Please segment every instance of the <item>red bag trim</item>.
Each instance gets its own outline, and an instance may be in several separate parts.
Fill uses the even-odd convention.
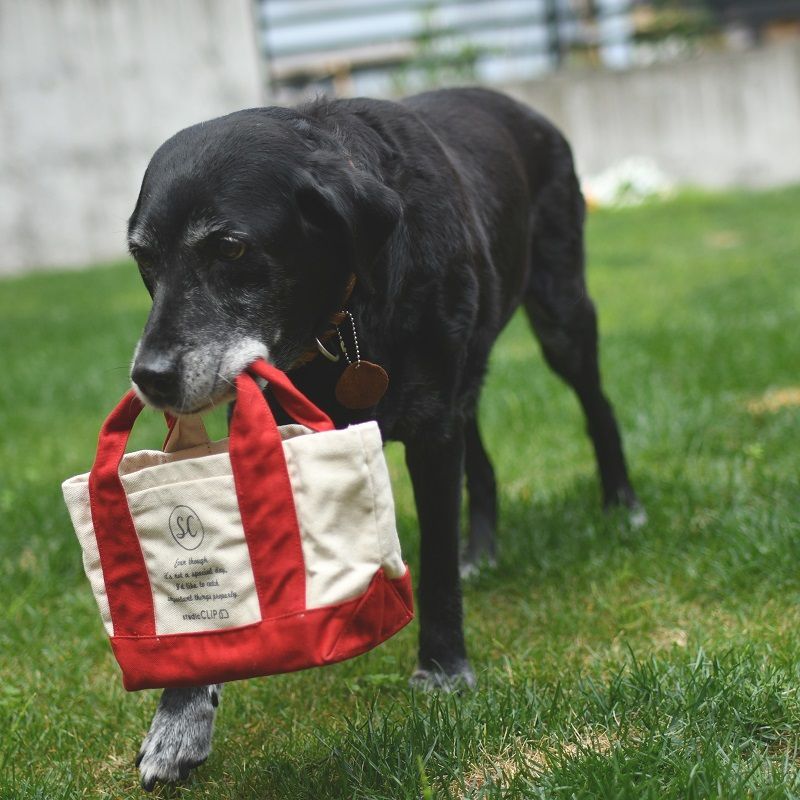
[[[344,603],[312,609],[234,628],[183,634],[142,637],[111,637],[111,645],[123,672],[123,684],[128,691],[152,688],[194,686],[294,671],[336,662],[361,654],[395,634],[414,617],[410,574],[408,570],[401,578],[388,579],[380,568],[362,595]]]
[[[381,643],[389,638],[413,618],[413,599],[410,574],[409,569],[400,579],[387,579],[382,569],[378,572],[383,579],[383,591],[380,596],[381,606],[379,614],[369,590],[362,596],[361,601],[353,611],[331,649],[325,656],[325,663],[333,663],[351,658],[364,652],[364,642]],[[397,627],[397,609],[406,609],[410,617]]]

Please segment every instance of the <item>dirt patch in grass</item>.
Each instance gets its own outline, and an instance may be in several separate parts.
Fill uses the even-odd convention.
[[[751,400],[747,403],[747,409],[751,414],[758,415],[774,413],[787,408],[796,408],[800,407],[800,387],[788,387],[786,388],[769,390],[759,397]]]
[[[506,789],[520,772],[535,776],[549,772],[553,760],[575,759],[589,753],[605,754],[612,750],[613,742],[604,730],[582,730],[573,729],[573,736],[564,742],[553,737],[534,742],[518,737],[498,754],[484,750],[479,763],[475,764],[464,774],[463,785],[455,782],[450,785],[451,796],[466,799],[488,785]]]
[[[668,650],[674,647],[685,648],[688,642],[688,635],[685,629],[679,628],[658,628],[651,633],[650,637],[653,647],[657,650]]]
[[[706,245],[710,248],[717,250],[729,250],[741,247],[743,240],[741,234],[736,231],[730,230],[716,230],[707,233],[704,239]]]

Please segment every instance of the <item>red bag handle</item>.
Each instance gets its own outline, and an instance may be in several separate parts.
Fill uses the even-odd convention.
[[[114,635],[139,636],[154,635],[155,627],[152,593],[144,559],[118,472],[119,465],[133,424],[143,408],[143,404],[133,391],[129,391],[107,418],[99,434],[96,458],[89,477],[89,493],[91,512],[106,589]]]
[[[237,398],[231,423],[229,451],[239,508],[249,552],[263,619],[305,610],[305,571],[298,523],[280,433],[265,398],[250,372],[267,379],[278,402],[297,421],[316,431],[332,430],[334,426],[329,417],[297,390],[285,374],[260,359],[236,379]],[[155,622],[152,593],[144,559],[119,474],[119,467],[133,425],[144,405],[131,390],[123,398],[104,423],[99,436],[96,458],[89,477],[90,505],[115,636],[155,636]]]
[[[334,429],[334,425],[329,416],[297,389],[285,373],[279,370],[262,359],[258,359],[249,366],[249,372],[267,380],[270,388],[281,406],[294,420],[318,432]]]

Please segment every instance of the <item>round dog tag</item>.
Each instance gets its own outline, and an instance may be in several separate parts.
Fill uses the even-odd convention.
[[[335,397],[342,406],[351,410],[361,410],[369,408],[377,404],[384,395],[388,387],[389,379],[385,370],[380,366],[371,362],[363,361],[349,364],[340,377],[335,387]]]

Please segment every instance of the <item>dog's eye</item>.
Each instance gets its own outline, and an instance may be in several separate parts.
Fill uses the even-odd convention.
[[[221,238],[218,243],[217,249],[219,257],[224,260],[231,261],[239,259],[244,253],[246,249],[244,242],[235,238],[226,236]]]
[[[136,255],[136,263],[141,277],[149,293],[152,295],[153,293],[154,284],[152,270],[153,264],[152,260]]]
[[[149,276],[152,271],[154,260],[148,252],[135,248],[131,248],[130,252],[134,259],[141,275],[143,279],[147,282]]]

